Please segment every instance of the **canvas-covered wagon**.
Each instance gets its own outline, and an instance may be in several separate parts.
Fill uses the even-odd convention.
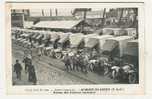
[[[70,37],[70,47],[73,48],[83,48],[84,46],[84,35],[82,33],[79,33],[75,34],[70,35],[69,39]]]
[[[64,51],[68,50],[66,49],[69,48],[70,44],[69,36],[73,33],[68,32],[70,33],[66,33],[60,32],[59,34],[59,38],[60,38],[58,42],[57,41],[58,45],[58,48],[53,51],[55,51],[55,55],[57,59],[58,59],[62,58],[63,54],[63,50]]]
[[[108,38],[103,46],[103,53],[106,54],[110,55],[112,57],[122,57],[125,51],[126,51],[127,43],[128,41],[133,40],[133,37],[129,36],[122,36],[118,37]]]

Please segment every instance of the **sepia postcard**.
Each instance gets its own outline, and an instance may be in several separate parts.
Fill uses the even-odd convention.
[[[107,95],[124,95],[128,94],[137,95],[143,95],[145,91],[144,86],[145,81],[144,72],[145,68],[144,59],[144,37],[145,33],[144,28],[144,3],[140,2],[89,2],[13,2],[6,2],[5,5],[6,41],[6,65],[5,69],[6,75],[6,92],[8,95],[13,94],[17,95],[24,94],[22,95],[36,94],[59,95],[61,94],[66,95]]]

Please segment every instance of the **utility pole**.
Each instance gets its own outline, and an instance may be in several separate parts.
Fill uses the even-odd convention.
[[[44,16],[44,10],[42,8],[42,16]]]
[[[102,28],[104,27],[105,19],[106,12],[106,8],[104,8],[103,13],[101,25],[101,29]]]

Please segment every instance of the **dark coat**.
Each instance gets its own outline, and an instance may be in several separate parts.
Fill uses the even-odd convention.
[[[32,60],[26,57],[25,59],[24,57],[23,63],[24,61],[25,65],[31,65],[32,61]]]
[[[28,69],[29,74],[30,78],[30,82],[31,81],[34,83],[38,82],[37,81],[37,79],[34,66],[32,64]]]
[[[14,66],[14,72],[20,72],[22,69],[22,67],[20,63],[16,63]]]

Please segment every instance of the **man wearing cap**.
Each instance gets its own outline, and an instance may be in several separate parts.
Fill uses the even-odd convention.
[[[24,65],[25,63],[25,71],[27,74],[27,71],[29,67],[32,62],[31,57],[29,54],[28,56],[26,56],[23,60]]]
[[[16,60],[16,64],[14,66],[14,71],[15,73],[16,71],[17,79],[21,80],[21,75],[22,67],[20,63],[19,64],[19,60]]]
[[[35,86],[37,82],[37,79],[34,65],[31,64],[33,63],[31,63],[28,69],[28,81],[33,83]]]

